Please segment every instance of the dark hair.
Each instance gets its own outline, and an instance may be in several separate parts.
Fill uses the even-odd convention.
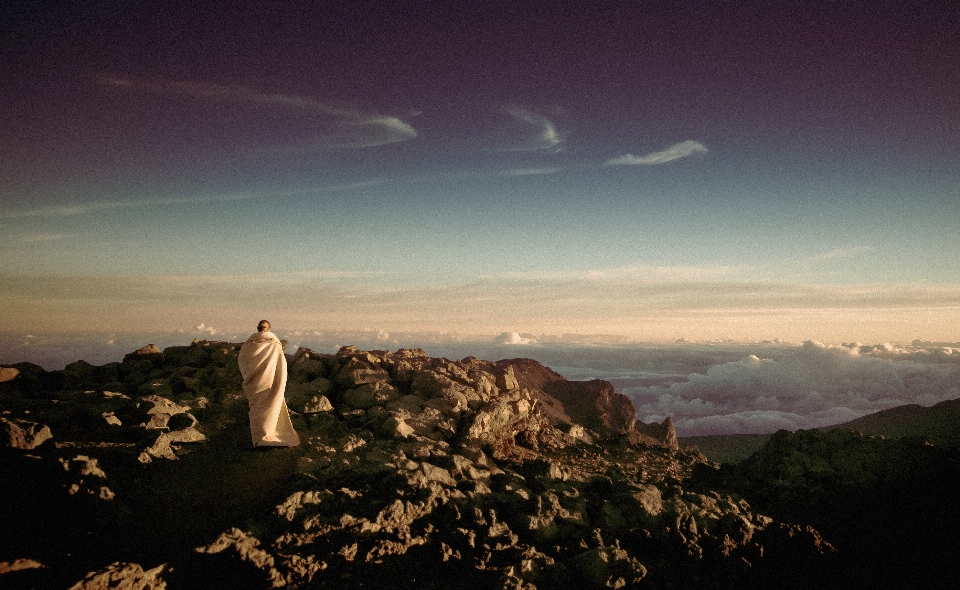
[[[266,331],[270,329],[271,325],[269,321],[267,320],[262,320],[258,323],[257,327],[257,331],[260,332]]]

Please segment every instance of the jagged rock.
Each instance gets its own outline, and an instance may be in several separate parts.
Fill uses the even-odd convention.
[[[335,409],[327,397],[322,395],[320,396],[313,396],[304,406],[302,410],[304,414],[314,414],[326,412],[331,412]]]
[[[171,415],[183,412],[188,412],[190,408],[175,403],[168,399],[158,395],[147,395],[142,398],[144,402],[151,404],[146,413],[151,415],[161,413]]]
[[[386,381],[374,381],[372,382],[364,383],[358,387],[346,391],[343,396],[344,402],[356,408],[367,409],[375,405],[382,405],[395,399],[399,396],[396,389]]]
[[[45,425],[21,419],[8,420],[7,418],[0,418],[0,425],[3,429],[4,435],[3,441],[5,446],[23,450],[31,450],[37,448],[52,437],[51,429]]]
[[[26,570],[34,569],[38,569],[46,567],[41,562],[26,558],[15,559],[13,562],[0,562],[0,575]]]
[[[155,458],[162,458],[176,461],[175,444],[204,442],[206,439],[205,435],[192,426],[178,430],[161,433],[153,443],[138,455],[138,460],[142,463],[150,463]]]
[[[85,579],[71,586],[69,590],[166,590],[167,584],[160,576],[166,568],[166,563],[149,570],[143,570],[142,566],[136,563],[128,563],[116,562],[101,570],[89,573]]]
[[[374,365],[369,362],[356,357],[350,357],[333,378],[337,384],[347,389],[351,388],[355,388],[361,385],[377,382],[382,382],[389,383],[390,377],[386,370],[380,367]]]
[[[282,576],[275,568],[275,560],[273,556],[261,548],[261,543],[257,538],[238,529],[234,528],[221,534],[218,539],[209,545],[198,547],[194,550],[198,556],[221,556],[238,560],[240,564],[247,566],[248,573],[245,577],[243,587],[284,587],[286,583]],[[219,573],[219,568],[229,567],[229,562],[199,559],[199,563],[212,569],[208,574],[214,572]],[[224,578],[228,579],[232,577],[236,578],[237,571],[229,573],[225,572]],[[191,580],[194,585],[199,580]]]
[[[574,571],[579,581],[583,583],[585,588],[612,588],[617,589],[637,585],[647,574],[647,568],[635,558],[631,557],[627,552],[616,547],[603,547],[586,551],[578,555],[571,560]]]
[[[611,383],[599,379],[585,382],[555,381],[545,384],[545,392],[562,402],[567,413],[573,417],[575,422],[595,431],[628,434],[635,432],[636,411],[630,399],[616,391]]]
[[[312,416],[292,415],[303,442],[299,447],[253,453],[247,445],[247,405],[236,364],[238,344],[197,342],[190,346],[128,355],[123,363],[106,371],[80,363],[55,379],[77,379],[85,406],[45,402],[45,411],[63,411],[52,425],[70,427],[68,443],[104,455],[113,481],[124,482],[113,502],[98,501],[106,482],[93,453],[64,462],[74,494],[57,493],[80,506],[100,510],[87,519],[61,517],[73,541],[86,544],[90,530],[106,539],[150,539],[165,544],[147,563],[168,563],[155,578],[171,587],[327,587],[380,588],[467,583],[478,589],[510,587],[556,589],[570,587],[689,587],[717,575],[717,587],[765,587],[753,576],[765,563],[766,542],[784,557],[802,554],[815,561],[817,537],[804,529],[784,528],[733,496],[680,487],[703,456],[670,448],[669,421],[662,436],[643,439],[634,415],[608,382],[571,382],[535,361],[520,358],[494,362],[469,357],[460,361],[427,357],[421,350],[363,352],[349,346],[330,356],[301,348],[289,359],[288,401]],[[178,445],[206,439],[212,443],[194,449],[188,460],[157,466],[121,460],[138,452],[141,463],[177,458]],[[105,544],[88,558],[94,569],[120,556]],[[166,425],[170,432],[103,424],[108,415],[128,424]],[[65,552],[27,553],[45,563],[63,562]],[[144,396],[138,402],[94,393],[106,389]],[[14,453],[18,470],[43,461],[40,451],[34,459]],[[281,489],[287,499],[264,514],[260,509]],[[95,384],[96,374],[117,373],[117,385]],[[144,531],[132,533],[126,523],[134,523]],[[191,411],[203,420],[202,434]]]
[[[325,361],[328,355],[322,355],[301,347],[294,356],[293,360],[289,365],[289,380],[295,382],[305,382],[319,379],[327,376],[327,365]]]
[[[407,438],[415,434],[415,429],[405,422],[403,418],[396,416],[392,416],[384,421],[381,428],[385,435],[391,438]]]
[[[645,442],[662,445],[671,450],[679,450],[679,444],[674,425],[671,418],[667,417],[662,423],[653,423],[647,424],[638,420],[635,424],[635,428],[639,436],[637,442]]]
[[[500,389],[506,391],[516,390],[520,388],[520,386],[515,376],[513,366],[507,366],[502,373],[498,374],[496,378],[496,386]]]

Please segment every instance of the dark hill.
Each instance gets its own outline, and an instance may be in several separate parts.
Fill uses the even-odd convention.
[[[867,435],[880,435],[894,439],[915,438],[925,440],[937,446],[960,447],[960,398],[938,403],[931,407],[924,407],[914,404],[896,407],[865,416],[842,424],[821,429],[828,430],[847,428],[855,430]]]
[[[818,429],[824,431],[840,429],[851,429],[866,435],[874,435],[894,439],[915,439],[944,447],[960,447],[960,399],[943,401],[929,408],[914,404],[892,408],[864,416],[848,422]],[[695,447],[712,461],[735,464],[744,460],[762,447],[772,435],[768,434],[736,434],[724,435],[682,437],[678,441],[682,447]]]

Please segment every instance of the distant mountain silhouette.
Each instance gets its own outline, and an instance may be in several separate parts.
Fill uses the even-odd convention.
[[[731,435],[710,435],[686,437],[678,437],[680,448],[695,447],[709,459],[721,463],[735,464],[749,457],[764,445],[773,434],[735,434]]]
[[[874,413],[840,424],[825,427],[815,430],[828,431],[839,429],[853,429],[865,435],[882,436],[891,439],[916,439],[926,441],[936,446],[949,447],[960,447],[960,398],[938,403],[931,407],[925,407],[915,404],[900,406]],[[741,462],[761,448],[773,434],[735,434],[685,437],[678,438],[681,448],[694,446],[712,461],[734,464]]]
[[[937,446],[960,446],[960,398],[938,403],[931,407],[925,407],[915,404],[900,406],[875,413],[838,425],[822,428],[826,431],[842,428],[850,428],[867,435],[881,435],[890,439],[921,438]]]

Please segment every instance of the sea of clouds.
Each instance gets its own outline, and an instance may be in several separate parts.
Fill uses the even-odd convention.
[[[619,390],[633,400],[640,419],[650,423],[671,416],[681,436],[742,433],[770,433],[779,429],[798,430],[843,423],[877,411],[909,404],[931,406],[941,401],[960,398],[960,348],[945,347],[830,345],[809,341],[775,359],[753,354],[741,359],[712,366],[705,371],[687,375],[686,379],[667,384],[633,384],[622,382]]]
[[[960,398],[960,343],[913,342],[909,345],[825,344],[813,341],[797,344],[777,342],[755,343],[715,342],[711,343],[637,344],[571,336],[548,337],[508,332],[483,340],[447,334],[392,334],[380,331],[277,333],[289,341],[288,354],[303,346],[319,352],[333,353],[346,344],[370,351],[420,347],[432,356],[456,359],[472,356],[487,359],[533,358],[571,380],[607,379],[634,402],[639,419],[649,423],[671,417],[680,436],[719,434],[767,434],[779,429],[796,430],[838,424],[888,408],[910,404],[930,406],[941,401]],[[249,333],[227,333],[203,324],[177,333],[41,335],[10,335],[0,337],[0,365],[29,360],[53,371],[81,358],[96,365],[122,360],[123,355],[151,342],[161,347],[190,344],[193,338],[241,342]]]

